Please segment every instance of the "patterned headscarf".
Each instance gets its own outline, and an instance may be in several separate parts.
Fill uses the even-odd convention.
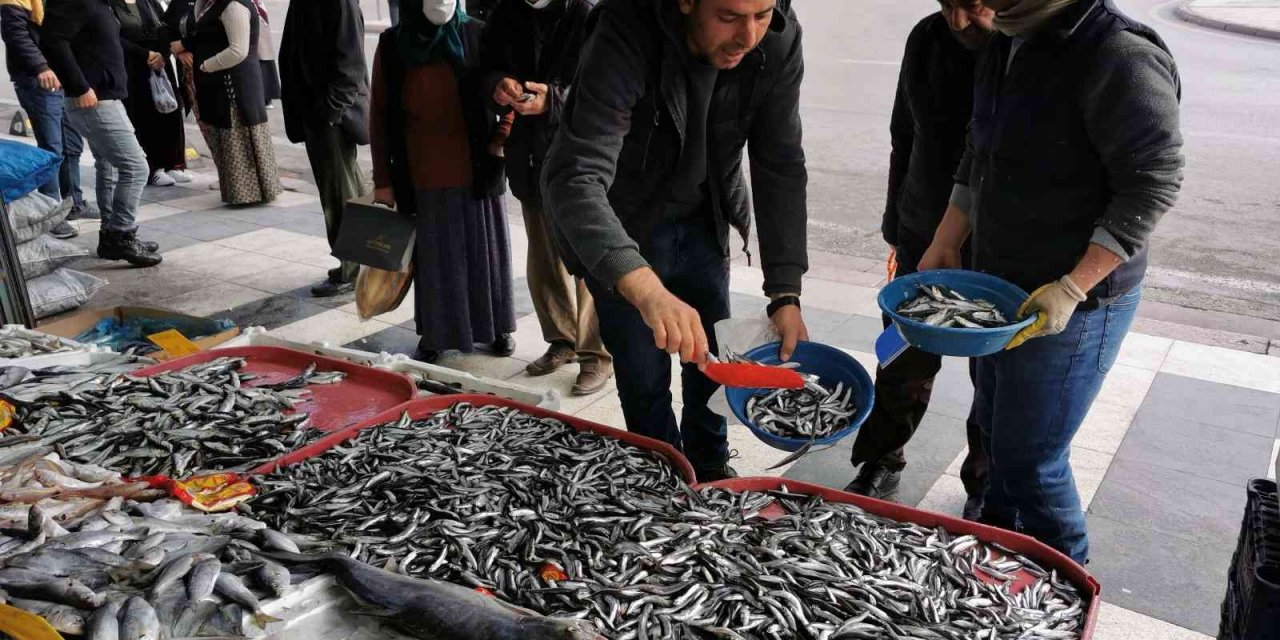
[[[453,17],[448,23],[438,26],[431,23],[423,13],[423,0],[400,0],[400,16],[396,41],[402,61],[407,66],[419,66],[446,59],[455,62],[462,61],[465,55],[462,32],[464,26],[470,19],[461,5],[457,6]]]

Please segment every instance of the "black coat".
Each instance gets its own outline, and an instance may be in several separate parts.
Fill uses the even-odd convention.
[[[291,3],[286,17],[278,60],[282,82],[282,105],[287,137],[294,142],[305,142],[307,127],[339,126],[347,139],[356,144],[368,144],[369,82],[364,51],[364,20],[357,0],[309,0],[305,3]]]
[[[31,19],[30,12],[16,5],[0,5],[0,35],[5,43],[6,65],[10,77],[34,77],[50,68],[40,48],[40,39],[39,28]]]
[[[266,123],[268,119],[257,46],[261,24],[258,13],[251,0],[222,0],[195,21],[194,30],[187,37],[194,55],[196,97],[201,121],[218,128],[229,128],[231,124],[231,110],[236,108],[240,125],[253,126]],[[251,31],[247,58],[232,68],[212,73],[205,73],[199,69],[200,65],[226,48],[230,42],[220,19],[221,14],[231,3],[238,3],[250,10],[251,18]]]
[[[889,244],[899,245],[899,229],[906,229],[912,238],[932,238],[948,204],[958,166],[965,150],[965,140],[973,104],[973,81],[976,56],[957,41],[941,13],[934,13],[919,22],[908,37],[898,83],[890,127],[892,144],[886,206],[882,226],[883,237]]]
[[[50,66],[58,76],[67,96],[78,97],[93,89],[98,100],[123,100],[127,95],[128,78],[125,66],[118,21],[107,0],[58,0],[47,5],[45,18],[41,31],[41,47]]]
[[[546,113],[536,116],[517,116],[505,146],[506,171],[513,195],[523,202],[540,203],[540,171],[559,123],[568,92],[577,70],[579,54],[586,36],[586,21],[595,2],[588,0],[555,0],[557,5],[536,11],[524,0],[500,0],[491,10],[482,39],[482,65],[487,74],[484,90],[490,101],[498,84],[505,78],[549,84]]]
[[[121,42],[125,57],[126,70],[129,76],[129,97],[141,100],[152,100],[150,84],[152,71],[147,62],[151,52],[158,52],[164,57],[166,64],[163,71],[181,105],[184,101],[171,65],[170,43],[179,38],[164,17],[164,11],[155,0],[137,0],[136,5],[144,18],[144,32],[132,33],[121,30]],[[112,0],[116,12],[122,10],[123,0]]]

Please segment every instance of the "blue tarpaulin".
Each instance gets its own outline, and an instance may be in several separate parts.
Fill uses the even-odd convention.
[[[0,190],[5,203],[11,203],[34,191],[54,177],[60,168],[61,158],[57,155],[34,146],[7,140],[0,140]]]

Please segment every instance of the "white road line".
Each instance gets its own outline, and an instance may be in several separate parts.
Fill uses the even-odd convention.
[[[1184,21],[1176,15],[1173,8],[1184,3],[1186,0],[1171,0],[1151,8],[1146,13],[1154,20],[1181,30],[1224,37],[1238,41],[1246,41],[1266,45],[1274,46],[1274,42],[1267,39],[1228,31],[1201,26]]]
[[[1260,293],[1280,298],[1280,283],[1206,274],[1154,266],[1149,268],[1148,273],[1153,276],[1162,277],[1185,281],[1192,281],[1220,288],[1251,293]]]
[[[1268,478],[1272,480],[1277,480],[1277,473],[1280,473],[1280,439],[1277,439],[1274,445],[1271,460],[1271,464],[1268,470]]]

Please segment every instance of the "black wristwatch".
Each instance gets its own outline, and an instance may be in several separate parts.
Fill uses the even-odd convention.
[[[766,307],[767,316],[771,318],[778,310],[785,306],[789,306],[793,305],[800,308],[800,297],[793,295],[786,295],[773,300]]]

